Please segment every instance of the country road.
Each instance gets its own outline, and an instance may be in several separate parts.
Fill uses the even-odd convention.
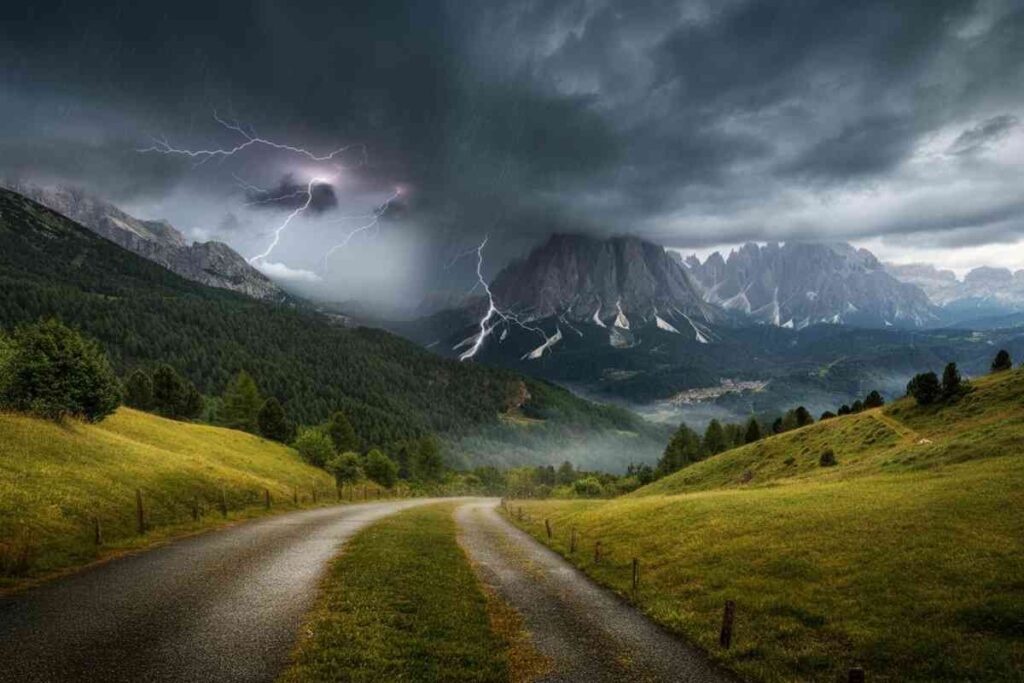
[[[20,594],[0,599],[0,680],[23,683],[47,681],[273,681],[286,665],[304,616],[315,600],[319,579],[344,542],[363,527],[392,513],[431,501],[409,500],[327,508],[284,514],[189,538],[150,551],[121,558]]]
[[[522,615],[535,648],[550,661],[551,669],[540,681],[567,683],[658,682],[735,683],[738,679],[712,665],[701,651],[668,633],[608,591],[596,585],[561,557],[503,519],[497,511],[495,501],[467,503],[456,510],[456,519],[461,530],[461,542],[483,580]]]

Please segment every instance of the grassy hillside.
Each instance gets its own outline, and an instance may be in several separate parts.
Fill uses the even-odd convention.
[[[335,496],[334,480],[321,470],[305,464],[292,449],[237,431],[172,421],[123,408],[98,426],[72,422],[61,424],[0,412],[0,587],[19,579],[89,562],[105,553],[150,542],[162,536],[223,521],[220,509],[222,490],[232,519],[263,511],[265,490],[269,489],[274,508],[292,507],[297,493],[301,504],[310,504],[316,487],[321,501]],[[147,521],[152,530],[141,540],[136,532],[136,489],[142,489]],[[100,519],[105,544],[99,549],[94,543],[94,518]],[[205,517],[197,523],[192,520],[192,509],[197,496]]]
[[[573,560],[598,580],[626,594],[655,619],[695,641],[742,674],[756,680],[835,680],[853,666],[864,666],[870,680],[1013,680],[1024,667],[1024,371],[1014,371],[976,381],[974,392],[953,405],[921,408],[906,400],[878,410],[821,423],[713,457],[621,499],[604,502],[523,502],[529,532],[567,554],[570,529],[575,526],[582,540]],[[734,647],[723,651],[716,644],[723,603],[730,599],[738,603]],[[641,589],[633,595],[629,584],[632,557],[641,559]],[[839,465],[822,469],[817,460],[824,448],[834,449]],[[606,560],[593,564],[593,543],[602,541]],[[548,518],[556,531],[554,541],[547,541],[542,520]]]
[[[442,359],[412,343],[380,330],[343,328],[324,315],[306,309],[259,302],[234,293],[190,282],[101,238],[69,220],[13,192],[0,191],[0,328],[54,316],[98,339],[107,350],[116,369],[123,374],[134,368],[170,363],[207,395],[220,395],[231,376],[244,369],[254,377],[264,394],[278,397],[292,418],[306,424],[318,423],[339,407],[347,412],[365,446],[386,445],[432,432],[459,437],[499,423],[499,416],[518,405],[522,411],[543,417],[565,437],[584,429],[644,431],[642,420],[624,410],[592,404],[537,380],[524,379],[510,371]]]

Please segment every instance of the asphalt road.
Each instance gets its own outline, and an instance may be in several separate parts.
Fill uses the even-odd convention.
[[[591,683],[632,681],[673,682],[736,682],[736,678],[712,665],[702,651],[670,634],[610,592],[598,586],[558,555],[512,525],[499,515],[494,501],[469,503],[457,509],[456,518],[460,527],[462,545],[473,561],[481,578],[522,615],[535,648],[550,661],[551,670],[541,681]]]
[[[150,551],[124,557],[17,595],[0,599],[0,680],[24,683],[40,681],[273,681],[286,665],[304,616],[313,604],[322,574],[343,543],[361,528],[389,514],[430,501],[414,500],[336,507],[284,514],[189,538]]]

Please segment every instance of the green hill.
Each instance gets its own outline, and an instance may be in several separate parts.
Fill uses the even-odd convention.
[[[500,460],[507,445],[518,443],[519,431],[503,426],[500,416],[511,411],[546,421],[540,431],[552,451],[587,432],[642,432],[643,449],[653,453],[661,436],[627,411],[585,402],[562,389],[506,371],[441,359],[412,343],[378,329],[346,329],[327,316],[307,308],[262,303],[234,293],[193,283],[100,237],[69,220],[17,194],[0,189],[0,328],[54,316],[102,342],[119,373],[167,362],[191,380],[205,395],[218,395],[231,377],[244,368],[254,377],[264,393],[281,399],[292,419],[308,424],[319,422],[339,407],[347,412],[365,446],[387,445],[429,432],[443,434],[453,444],[485,428],[489,438],[478,442],[478,452],[455,453],[465,463]],[[530,448],[519,455],[544,461],[543,449]]]
[[[529,532],[567,554],[571,526],[578,530],[581,545],[573,560],[597,579],[631,597],[653,618],[704,646],[717,658],[753,680],[837,681],[852,666],[864,666],[870,680],[930,681],[1014,680],[1024,668],[1024,371],[1016,370],[976,380],[973,392],[952,404],[922,407],[907,399],[882,409],[826,421],[715,456],[617,500],[523,502]],[[725,600],[737,601],[734,646],[726,651],[717,646],[718,629]],[[641,561],[641,589],[633,595],[629,585],[632,557]],[[818,459],[826,448],[834,451],[838,465],[822,468]],[[600,539],[606,558],[594,565],[592,545]],[[542,520],[548,519],[556,531],[554,541],[547,541]]]
[[[163,536],[222,521],[221,501],[228,505],[230,519],[263,511],[266,490],[270,491],[273,508],[292,507],[298,495],[302,504],[310,504],[315,488],[322,499],[335,497],[335,481],[322,470],[305,464],[292,449],[245,433],[221,428],[177,422],[124,408],[95,426],[71,421],[63,424],[0,412],[0,583],[47,572],[88,562],[109,551],[150,542]],[[137,534],[136,490],[142,490],[147,525],[151,530],[143,540]],[[96,547],[94,520],[100,519],[104,547]],[[204,515],[198,522],[193,520],[193,507],[197,500]]]

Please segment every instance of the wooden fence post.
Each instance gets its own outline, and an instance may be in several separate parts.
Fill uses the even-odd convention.
[[[103,542],[102,529],[100,519],[97,515],[94,518],[94,541],[96,546],[102,546]]]
[[[223,486],[221,489],[221,508],[222,516],[226,518],[228,515],[228,507],[226,495],[226,491]]]
[[[342,502],[343,498],[343,487],[340,485],[336,485],[336,494],[337,500],[338,502]]]
[[[601,560],[601,556],[602,544],[600,540],[595,542],[594,551],[594,560],[595,564],[599,564]]]
[[[142,535],[146,533],[145,513],[144,506],[143,495],[141,489],[137,489],[136,494],[137,529],[139,534]]]
[[[363,490],[363,497],[364,501],[369,499],[368,498],[368,486],[364,483]]]
[[[271,495],[269,489],[265,489],[265,507],[267,510],[271,509],[272,502],[271,501]]]
[[[570,550],[570,554],[574,554],[576,550],[577,540],[577,532],[574,526],[571,530]]]
[[[634,592],[638,589],[639,582],[640,576],[640,571],[639,562],[638,558],[633,558],[632,565],[632,588]]]
[[[200,517],[200,509],[199,498],[196,494],[193,499],[192,508],[192,513],[193,521],[198,521]]]
[[[732,635],[735,612],[735,602],[731,600],[727,600],[724,607],[723,620],[720,635],[720,646],[725,649],[730,648],[732,640]]]
[[[848,683],[865,683],[865,672],[863,668],[856,667],[849,670],[848,677]]]
[[[518,520],[522,521],[523,519],[523,509],[520,505],[517,512]]]
[[[545,525],[547,537],[550,540],[552,537],[552,531],[550,523],[548,519],[545,519]]]

